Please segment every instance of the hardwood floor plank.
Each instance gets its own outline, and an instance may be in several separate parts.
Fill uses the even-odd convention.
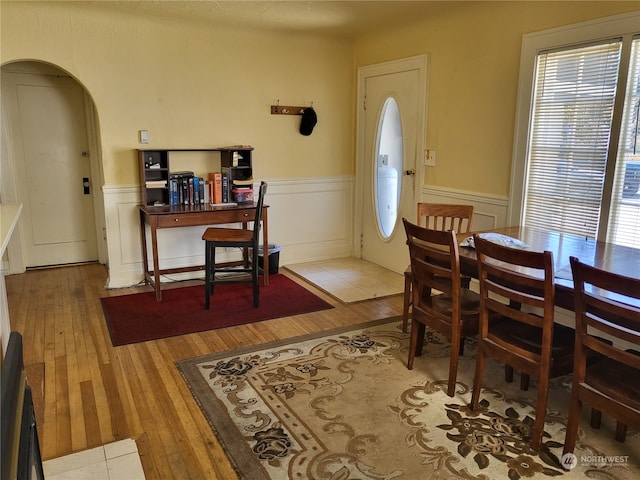
[[[153,390],[145,392],[145,385],[140,381],[140,377],[145,375],[143,371],[138,375],[139,362],[137,358],[137,349],[127,349],[128,359],[125,371],[133,391],[137,392],[131,407],[130,415],[137,419],[136,423],[140,426],[140,434],[136,431],[132,432],[136,439],[144,437],[145,442],[140,450],[141,460],[146,476],[152,470],[156,475],[150,478],[171,478],[170,471],[164,452],[163,440],[153,418],[148,416],[153,406]],[[153,427],[149,428],[152,423]]]
[[[58,333],[64,338],[68,391],[69,413],[72,418],[78,417],[77,421],[72,422],[71,431],[72,451],[84,450],[88,448],[86,431],[88,427],[85,423],[83,400],[81,385],[84,379],[79,374],[79,363],[77,354],[76,337],[78,314],[73,295],[74,286],[73,267],[68,271],[71,275],[61,286],[63,294],[59,302],[61,317],[55,321],[61,324],[63,330]]]
[[[69,400],[69,385],[67,372],[66,357],[55,357],[56,383],[55,389],[56,391],[55,414],[56,424],[56,447],[58,451],[62,452],[62,455],[73,452],[72,443],[72,429]]]
[[[34,405],[41,401],[44,405],[44,416],[42,424],[42,432],[39,434],[41,439],[41,453],[44,460],[62,455],[61,451],[58,447],[57,443],[56,428],[57,419],[56,414],[56,379],[55,334],[55,325],[53,321],[53,313],[44,308],[43,315],[38,318],[45,333],[43,350],[44,354],[43,362],[45,366],[44,389],[42,400],[34,396]],[[25,364],[28,365],[31,361],[29,355],[29,350],[25,349]]]
[[[144,411],[140,412],[143,424],[154,422],[156,431],[160,440],[161,452],[153,452],[157,461],[159,454],[164,454],[164,470],[160,472],[168,478],[190,478],[183,476],[191,465],[187,465],[178,453],[180,449],[181,437],[175,433],[180,433],[181,427],[168,421],[174,418],[171,411],[170,401],[164,384],[164,380],[158,372],[150,353],[148,344],[137,350],[133,356],[136,365],[136,370],[141,373],[139,377],[143,391],[146,407]]]
[[[152,453],[153,449],[152,442],[149,441],[149,434],[144,433],[136,438],[136,444],[146,478],[147,480],[152,479],[161,479],[160,473],[156,465],[153,461],[153,457]]]
[[[115,378],[116,374],[111,363],[106,364],[100,364],[100,368],[102,383],[105,392],[111,427],[109,435],[103,435],[103,443],[110,441],[115,441],[129,438],[129,429],[127,423],[125,414],[118,387],[118,383]]]
[[[35,364],[25,365],[26,379],[32,391],[32,396],[39,398],[43,396],[44,392],[44,387],[45,367],[44,363],[33,363]],[[44,417],[44,405],[41,401],[34,405],[36,421],[38,425],[42,424]]]
[[[84,424],[86,428],[85,434],[87,448],[93,448],[103,444],[98,421],[98,417],[92,382],[90,380],[81,382],[80,386],[82,399]]]
[[[134,382],[129,372],[135,372],[135,368],[132,361],[129,348],[127,346],[118,349],[118,355],[114,354],[114,358],[113,362],[114,368],[114,373],[118,385],[119,401],[121,402],[124,418],[126,422],[130,438],[138,438],[144,435],[144,430],[137,412],[136,403],[133,392],[139,387],[139,382]]]
[[[97,264],[86,265],[37,270],[5,277],[12,328],[23,333],[27,371],[34,381],[34,399],[43,459],[50,459],[71,453],[76,450],[127,438],[136,440],[146,479],[151,480],[189,479],[224,480],[238,479],[222,447],[191,394],[175,365],[177,360],[293,337],[401,314],[402,296],[344,305],[308,284],[304,286],[333,305],[333,309],[246,325],[202,332],[150,342],[113,347],[100,302],[101,297],[152,290],[148,285],[116,290],[105,290],[107,272],[104,266]],[[187,286],[190,282],[180,282],[174,287]],[[294,281],[305,282],[292,275]],[[190,283],[202,285],[201,280]]]
[[[213,470],[207,471],[211,464],[209,454],[202,441],[196,442],[189,441],[190,436],[197,430],[195,421],[191,413],[197,405],[190,404],[188,407],[184,398],[191,395],[178,370],[162,360],[167,358],[168,349],[160,342],[149,345],[149,351],[152,360],[157,368],[158,376],[163,379],[162,386],[165,391],[164,395],[168,401],[164,412],[167,420],[173,427],[174,437],[180,449],[182,456],[189,460],[186,465],[196,464],[198,469],[188,469],[190,478],[198,478],[201,472],[207,473],[207,478],[213,478]],[[175,357],[170,358],[175,362]]]

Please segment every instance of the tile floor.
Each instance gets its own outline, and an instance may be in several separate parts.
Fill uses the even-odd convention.
[[[144,473],[135,441],[131,439],[127,439],[62,457],[48,460],[42,463],[46,480],[145,480]]]
[[[351,258],[336,259],[287,265],[286,268],[344,303],[351,303],[369,299],[383,297],[402,293],[404,288],[404,276],[380,266],[361,259]]]

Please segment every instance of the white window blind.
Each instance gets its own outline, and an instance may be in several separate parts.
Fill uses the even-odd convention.
[[[615,200],[611,204],[610,222],[607,232],[607,241],[628,246],[634,246],[640,248],[640,38],[633,38],[626,89],[616,167],[615,184],[613,196]]]
[[[604,44],[540,53],[537,58],[530,135],[528,143],[527,176],[524,201],[524,224],[531,226],[594,238],[597,234],[618,76],[622,43],[617,40]]]

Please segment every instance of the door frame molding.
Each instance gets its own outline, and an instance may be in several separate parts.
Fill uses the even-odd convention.
[[[417,133],[415,158],[416,176],[420,183],[414,190],[414,203],[419,202],[421,186],[424,182],[424,163],[422,159],[426,149],[426,126],[429,58],[427,54],[421,54],[415,56],[359,67],[357,74],[357,107],[356,130],[357,134],[356,143],[356,177],[354,195],[354,202],[353,257],[362,258],[361,242],[364,202],[364,176],[366,161],[364,157],[365,147],[365,83],[367,78],[418,69],[421,87],[418,93],[418,99],[419,105],[423,105],[423,113],[418,120],[417,131],[422,133]]]
[[[92,97],[82,82],[63,68],[57,65],[38,60],[23,61],[16,61],[0,64],[0,69],[10,71],[14,65],[34,64],[39,65],[34,72],[29,66],[24,70],[18,70],[14,72],[38,75],[55,74],[65,75],[72,79],[82,91],[88,140],[88,148],[91,176],[91,187],[93,191],[93,206],[98,262],[102,264],[108,264],[108,252],[106,238],[106,221],[102,188],[104,184],[98,117],[95,104]],[[3,171],[1,192],[3,201],[16,202],[18,193],[15,178],[16,161],[13,144],[14,140],[11,122],[15,119],[9,118],[5,108],[0,108],[4,146],[2,166]],[[23,236],[18,225],[11,241],[7,247],[8,274],[19,274],[26,272],[26,264],[24,256]]]

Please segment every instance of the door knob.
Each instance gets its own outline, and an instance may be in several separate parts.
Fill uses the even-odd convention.
[[[416,174],[416,170],[414,169],[410,169],[405,171],[405,175],[409,176],[414,175]]]

